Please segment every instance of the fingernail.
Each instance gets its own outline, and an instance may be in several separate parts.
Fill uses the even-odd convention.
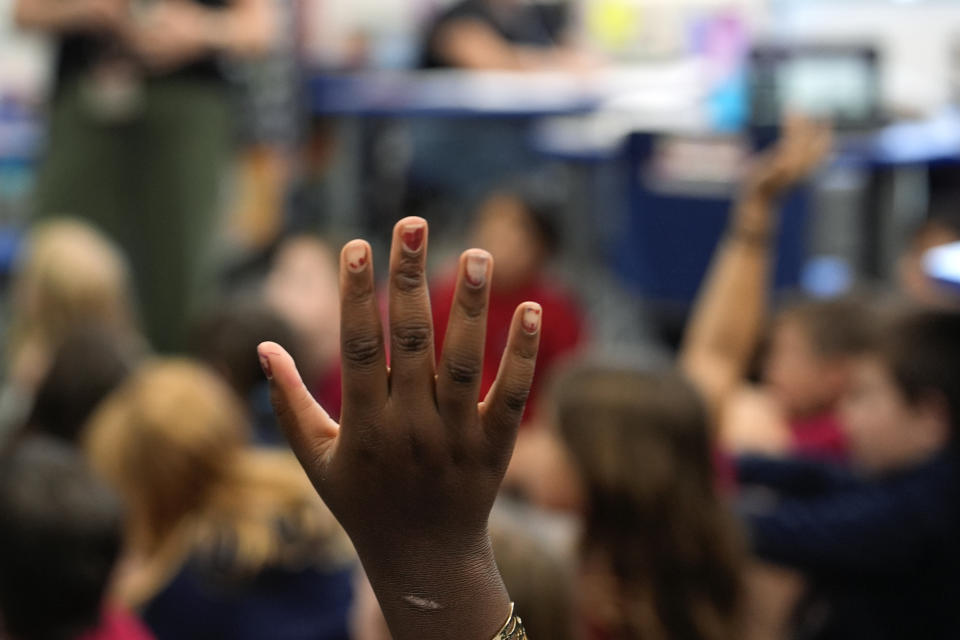
[[[528,306],[524,311],[522,322],[524,330],[529,334],[533,335],[537,334],[540,329],[542,317],[542,309],[538,306]]]
[[[262,369],[265,375],[268,380],[272,380],[273,378],[272,368],[270,362],[268,358],[260,354],[259,358]]]
[[[403,245],[406,251],[412,254],[418,254],[423,246],[425,231],[425,226],[421,223],[411,223],[404,226],[401,230],[401,237]]]
[[[357,244],[348,246],[345,252],[345,258],[349,271],[356,273],[360,273],[365,270],[369,262],[368,254],[366,245],[358,242]]]
[[[466,264],[465,278],[469,286],[479,289],[485,286],[487,282],[487,278],[488,268],[490,260],[488,255],[484,253],[472,253],[467,255]]]

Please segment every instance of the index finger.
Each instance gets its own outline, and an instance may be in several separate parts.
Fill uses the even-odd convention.
[[[388,394],[388,382],[384,342],[376,294],[371,247],[366,241],[354,240],[342,249],[340,261],[342,393],[343,400],[342,417],[343,423],[355,416],[384,407]]]

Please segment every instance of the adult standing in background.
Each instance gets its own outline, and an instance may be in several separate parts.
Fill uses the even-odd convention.
[[[272,12],[269,0],[16,0],[15,17],[20,26],[47,32],[58,38],[59,50],[49,117],[49,140],[38,181],[35,210],[38,217],[67,213],[87,219],[114,237],[130,256],[147,331],[156,348],[166,352],[180,347],[186,319],[202,290],[215,224],[221,173],[228,156],[231,132],[225,82],[217,62],[219,55],[250,56],[266,51],[272,38]]]
[[[455,70],[461,72],[558,72],[585,73],[599,68],[600,61],[576,46],[571,36],[574,2],[538,3],[521,0],[456,0],[451,6],[438,12],[427,25],[422,38],[420,67],[425,70]],[[475,208],[492,189],[517,175],[534,173],[544,167],[544,157],[529,146],[531,116],[523,116],[520,107],[521,116],[495,118],[463,118],[453,122],[430,120],[411,123],[414,151],[411,166],[411,200],[434,202],[438,193],[451,202],[448,223],[456,220],[456,211]],[[434,207],[430,212],[431,219],[438,218]],[[456,149],[471,149],[466,156]]]
[[[587,64],[585,56],[568,45],[566,35],[568,6],[559,5],[556,10],[516,0],[460,0],[436,17],[426,33],[422,66],[426,68],[459,68],[473,70],[521,70],[570,69]]]

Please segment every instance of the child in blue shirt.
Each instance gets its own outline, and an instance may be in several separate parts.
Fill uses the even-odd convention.
[[[934,640],[960,637],[960,484],[956,434],[960,421],[960,313],[924,310],[902,318],[883,331],[873,352],[855,363],[855,383],[843,405],[842,420],[851,448],[855,470],[846,471],[810,462],[743,459],[738,466],[741,484],[766,486],[778,496],[776,504],[745,510],[755,552],[763,560],[802,571],[809,581],[811,595],[806,618],[800,637],[822,640],[841,638],[845,640],[919,638]]]

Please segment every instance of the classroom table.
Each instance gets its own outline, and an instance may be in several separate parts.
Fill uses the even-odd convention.
[[[690,58],[671,62],[607,68],[585,73],[550,72],[498,72],[447,70],[413,71],[372,71],[349,73],[310,73],[307,85],[311,113],[316,116],[371,117],[378,118],[541,118],[553,116],[585,115],[603,108],[653,108],[675,112],[680,104],[694,104],[702,97],[704,68],[697,60]],[[654,97],[653,103],[643,98]]]
[[[564,74],[545,74],[477,73],[432,71],[428,72],[373,72],[354,74],[320,74],[309,79],[310,111],[314,116],[376,118],[497,118],[501,119],[528,118],[589,113],[598,107],[600,97],[587,86]]]
[[[613,109],[633,116],[639,112],[667,113],[675,121],[680,113],[689,121],[702,117],[696,106],[702,102],[703,70],[698,61],[687,59],[674,62],[605,69],[591,74],[511,72],[436,71],[372,72],[313,75],[306,86],[313,117],[336,120],[341,143],[359,150],[369,129],[398,123],[409,130],[422,133],[426,122],[437,122],[437,128],[449,133],[460,125],[491,129],[503,136],[499,123],[512,123],[511,145],[523,146],[539,164],[565,160],[543,151],[535,140],[538,123],[560,117],[578,119]],[[337,166],[341,203],[359,202],[363,192],[360,185],[367,176],[357,160],[359,153],[347,153],[340,159],[345,166]],[[493,140],[481,138],[473,149],[483,157]],[[361,218],[368,213],[359,209],[340,217],[341,221]],[[430,172],[413,170],[409,176],[415,183]],[[437,148],[436,141],[428,141],[428,147]]]
[[[310,80],[311,111],[315,116],[353,119],[521,120],[529,123],[527,144],[543,158],[579,168],[582,186],[595,192],[609,191],[610,175],[635,175],[638,155],[630,152],[630,141],[643,134],[711,135],[712,131],[703,104],[706,99],[700,70],[692,60],[672,64],[608,70],[589,76],[554,73],[486,73],[450,71],[373,73],[317,76]],[[925,120],[896,124],[866,132],[840,133],[831,166],[835,168],[858,168],[870,173],[870,184],[864,201],[861,228],[864,248],[856,266],[862,275],[879,276],[885,259],[882,248],[888,222],[883,216],[886,187],[903,168],[960,163],[960,116],[953,110]],[[577,233],[577,241],[589,242],[586,235]],[[633,198],[633,205],[647,201],[643,198]],[[641,216],[643,212],[630,210],[629,216]]]

